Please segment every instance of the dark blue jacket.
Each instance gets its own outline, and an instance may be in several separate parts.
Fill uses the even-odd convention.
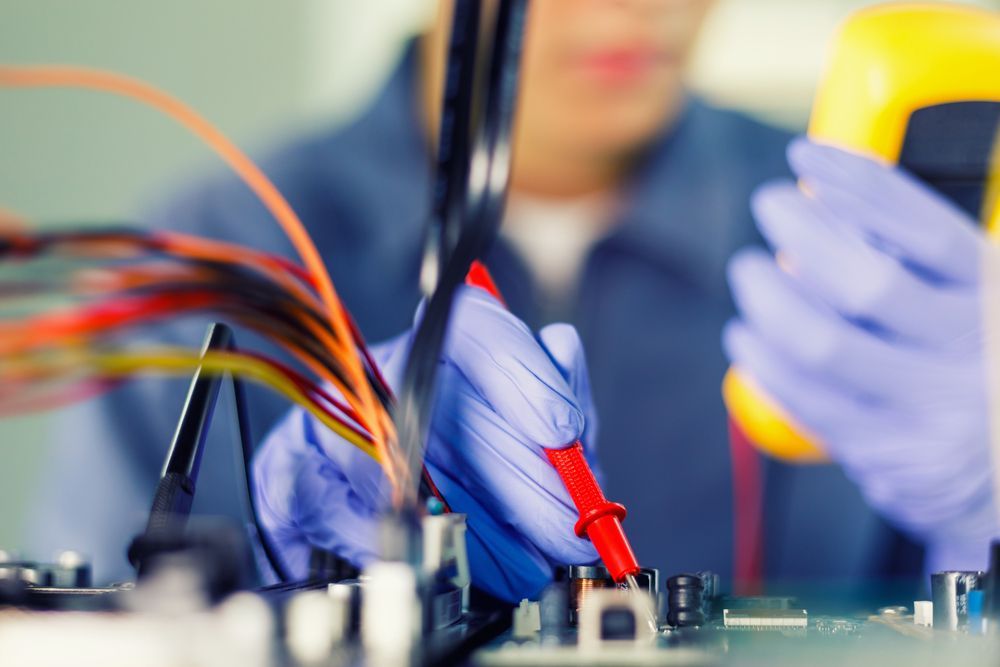
[[[740,246],[760,242],[747,208],[751,191],[764,180],[787,176],[784,151],[789,135],[740,115],[691,100],[678,123],[651,145],[628,183],[621,223],[589,254],[572,318],[586,346],[601,425],[599,448],[609,496],[629,507],[628,528],[641,561],[666,573],[709,568],[728,576],[732,569],[732,498],[725,412],[719,388],[727,364],[720,349],[720,328],[734,313],[725,280],[725,261]],[[306,223],[329,266],[336,286],[369,340],[382,340],[408,327],[418,298],[417,274],[429,201],[430,173],[427,145],[417,121],[417,94],[411,61],[406,61],[372,106],[349,126],[300,138],[265,157],[261,163]],[[136,380],[97,403],[77,408],[65,419],[54,467],[40,491],[30,544],[39,549],[73,546],[95,554],[98,574],[123,578],[128,572],[121,554],[131,534],[139,529],[185,393],[185,380]],[[773,577],[867,578],[898,570],[897,539],[865,506],[854,488],[834,466],[795,468],[769,462],[766,507],[766,571]],[[151,223],[293,255],[289,244],[262,206],[233,176],[212,174],[158,210]],[[199,512],[242,516],[241,493],[232,458],[233,440],[226,421],[218,418],[204,463],[196,505]],[[487,260],[513,310],[535,328],[543,323],[534,305],[531,280],[514,254],[501,242]],[[259,441],[287,405],[271,394],[253,391],[254,434]],[[156,333],[195,344],[200,340],[201,323],[191,322]]]

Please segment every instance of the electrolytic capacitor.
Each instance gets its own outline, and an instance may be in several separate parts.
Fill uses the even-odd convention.
[[[934,620],[933,624],[936,629],[955,630],[965,623],[967,612],[967,596],[970,591],[978,590],[985,576],[983,572],[972,572],[951,571],[932,574],[931,581]]]

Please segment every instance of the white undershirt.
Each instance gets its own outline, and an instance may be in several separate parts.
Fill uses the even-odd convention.
[[[613,199],[605,195],[584,197],[572,200],[550,200],[513,194],[508,201],[501,234],[527,266],[546,304],[559,309],[564,308],[573,297],[585,261],[591,249],[607,232],[613,223]]]

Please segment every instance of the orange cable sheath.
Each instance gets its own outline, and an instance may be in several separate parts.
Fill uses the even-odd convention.
[[[18,213],[8,208],[0,206],[0,232],[22,231],[27,223],[27,219]]]

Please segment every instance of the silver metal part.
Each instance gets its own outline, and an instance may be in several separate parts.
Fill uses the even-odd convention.
[[[949,571],[932,574],[931,583],[933,606],[933,624],[936,629],[951,630],[957,630],[965,621],[967,614],[967,595],[969,591],[979,589],[985,576],[983,572],[967,571]]]
[[[646,609],[644,620],[650,631],[655,635],[659,629],[659,625],[653,600],[650,594],[640,587],[635,575],[629,574],[626,577],[626,582],[629,590],[633,596],[644,599],[640,606]]]

